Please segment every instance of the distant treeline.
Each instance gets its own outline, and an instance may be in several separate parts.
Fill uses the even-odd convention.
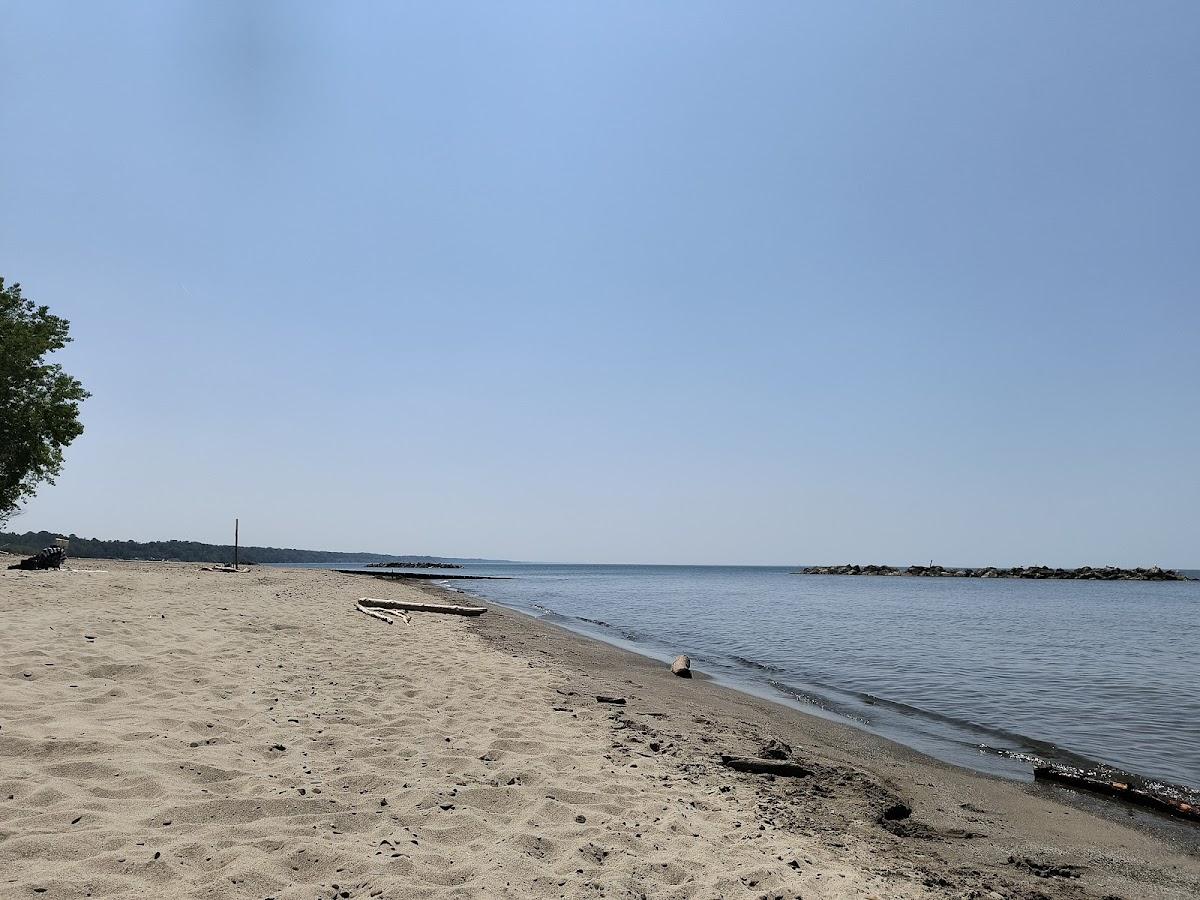
[[[176,540],[141,542],[83,538],[70,534],[68,556],[78,558],[140,559],[214,563],[233,563],[233,546]],[[243,563],[334,563],[395,561],[418,562],[444,562],[443,558],[423,556],[404,556],[248,546],[239,547],[239,561]],[[0,532],[0,550],[23,555],[31,555],[44,548],[53,545],[59,534],[42,531],[21,534]]]

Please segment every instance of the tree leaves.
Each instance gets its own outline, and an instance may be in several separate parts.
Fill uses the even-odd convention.
[[[44,357],[69,343],[69,322],[23,297],[19,283],[7,285],[0,277],[0,524],[6,520],[42,481],[53,483],[63,465],[63,449],[84,432],[79,417],[79,404],[90,395],[78,380],[64,372],[60,364],[47,362]]]

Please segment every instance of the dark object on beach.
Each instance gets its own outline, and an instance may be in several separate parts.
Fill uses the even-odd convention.
[[[882,565],[866,565],[849,564],[830,566],[809,566],[794,574],[935,577],[1005,578],[1044,580],[1048,579],[1126,581],[1188,581],[1193,579],[1174,570],[1165,570],[1159,567],[1125,569],[1113,566],[1098,568],[1086,566],[1075,569],[1052,568],[1045,566],[1035,566],[1004,568],[991,567],[977,568],[948,568],[938,565],[915,565],[904,568]]]
[[[604,703],[620,705],[624,705],[626,702],[625,698],[609,696],[598,695],[595,700],[600,703]]]
[[[793,748],[789,745],[781,741],[774,739],[770,739],[760,750],[758,756],[763,759],[780,760],[792,759],[793,754]]]
[[[911,808],[899,802],[888,807],[881,813],[881,821],[898,821],[906,819],[910,817],[912,813]]]
[[[1053,863],[1033,859],[1029,857],[1018,857],[1011,855],[1007,858],[1009,864],[1027,870],[1039,878],[1063,878],[1068,879],[1081,877],[1082,867],[1074,865],[1057,865]]]
[[[1132,786],[1128,783],[1101,777],[1097,773],[1071,769],[1059,766],[1039,766],[1034,769],[1034,779],[1052,781],[1072,787],[1114,797],[1123,801],[1200,823],[1200,807],[1186,802],[1145,789]]]
[[[679,655],[674,661],[671,666],[672,673],[680,677],[687,678],[691,678],[692,674],[690,670],[690,658],[686,655]]]
[[[66,552],[60,547],[47,547],[32,556],[22,560],[16,564],[8,566],[8,570],[44,570],[60,568],[66,558]]]
[[[443,604],[385,600],[363,597],[358,602],[359,606],[376,609],[401,610],[437,613],[443,613],[467,616],[477,616],[486,612],[486,607],[466,606]]]
[[[722,755],[721,760],[722,764],[729,768],[742,772],[789,777],[807,777],[813,774],[812,771],[799,764],[790,761],[760,759]]]

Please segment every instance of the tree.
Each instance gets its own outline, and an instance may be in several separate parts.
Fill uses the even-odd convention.
[[[20,284],[7,285],[0,277],[0,524],[6,521],[26,498],[31,497],[40,481],[52,483],[63,467],[63,450],[84,431],[79,419],[79,404],[90,395],[78,380],[64,372],[59,364],[45,362],[45,356],[64,347],[70,341],[68,321],[22,297]]]

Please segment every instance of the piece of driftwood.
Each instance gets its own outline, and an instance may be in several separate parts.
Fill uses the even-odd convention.
[[[1098,777],[1087,773],[1051,766],[1039,766],[1034,769],[1035,779],[1052,781],[1080,789],[1111,796],[1132,804],[1142,806],[1172,815],[1200,822],[1200,807],[1174,798],[1157,794],[1143,788],[1134,787],[1127,783]]]
[[[692,674],[690,670],[690,658],[686,655],[679,655],[674,661],[671,666],[672,673],[680,677],[687,678],[691,678]]]
[[[624,705],[626,702],[625,698],[612,696],[598,695],[595,700],[600,703],[620,705]]]
[[[373,610],[363,606],[360,602],[355,607],[357,611],[382,621],[391,626],[395,622],[391,617],[378,610]]]
[[[392,610],[404,610],[420,612],[444,613],[468,616],[476,616],[482,614],[487,610],[483,607],[403,601],[394,601],[364,597],[359,600],[360,605],[376,608]]]
[[[737,771],[759,774],[765,774],[789,777],[806,777],[814,774],[802,765],[793,762],[722,755],[721,760],[722,764]]]

